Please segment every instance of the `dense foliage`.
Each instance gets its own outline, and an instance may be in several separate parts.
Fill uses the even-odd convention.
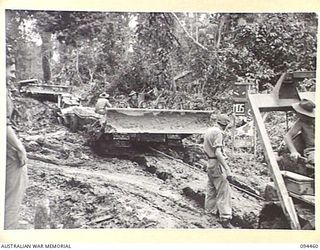
[[[132,90],[140,92],[154,89],[169,96],[177,95],[184,96],[184,100],[201,99],[204,108],[212,96],[225,94],[226,98],[235,81],[253,81],[259,84],[260,91],[275,83],[281,73],[287,71],[316,69],[317,17],[315,13],[281,13],[255,14],[217,13],[213,14],[181,13],[137,13],[54,11],[36,11],[6,10],[7,21],[6,33],[7,45],[13,49],[13,54],[19,62],[17,66],[18,78],[39,77],[40,73],[43,81],[50,81],[63,84],[67,83],[86,90],[91,86],[92,96],[97,96],[101,91],[106,90],[113,93],[127,94]],[[29,38],[40,36],[41,46],[35,44],[35,40]],[[42,73],[38,67],[28,67],[28,65],[41,65]]]

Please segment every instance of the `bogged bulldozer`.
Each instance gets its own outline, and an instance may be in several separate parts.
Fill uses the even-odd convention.
[[[69,127],[73,132],[81,130],[87,133],[90,143],[95,152],[102,155],[118,155],[127,151],[131,148],[139,149],[148,146],[153,146],[164,145],[177,147],[182,146],[182,139],[195,134],[202,134],[210,125],[210,118],[214,111],[182,110],[156,109],[126,108],[105,108],[105,115],[95,113],[94,108],[78,106],[72,106],[67,108],[62,109],[59,113],[62,123]]]
[[[210,125],[210,117],[213,111],[179,110],[156,109],[122,108],[106,108],[106,113],[104,119],[99,119],[91,128],[93,148],[100,154],[107,154],[116,150],[126,150],[126,148],[150,146],[159,144],[173,146],[181,146],[182,139],[195,134],[202,134]]]

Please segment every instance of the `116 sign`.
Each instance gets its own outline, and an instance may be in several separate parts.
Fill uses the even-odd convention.
[[[246,103],[234,103],[233,106],[233,113],[237,116],[242,116],[246,115]]]

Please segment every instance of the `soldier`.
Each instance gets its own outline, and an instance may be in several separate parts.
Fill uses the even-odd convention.
[[[232,217],[231,196],[231,191],[229,183],[229,180],[231,180],[231,171],[229,166],[226,161],[225,157],[223,153],[223,146],[224,134],[227,127],[230,123],[229,117],[225,114],[219,114],[216,119],[216,125],[208,129],[204,135],[204,151],[208,158],[207,171],[208,177],[208,181],[207,192],[205,202],[205,209],[207,213],[212,214],[219,214],[220,220],[221,225],[225,228],[233,228],[230,222]]]
[[[301,153],[299,153],[294,143],[294,138],[297,134],[301,133],[303,145],[298,145],[299,148],[303,148],[303,155],[305,156],[307,163],[314,165],[315,143],[315,105],[311,100],[304,99],[299,102],[292,104],[293,109],[295,110],[298,117],[298,119],[290,129],[285,136],[284,139],[293,159],[296,160],[301,157]]]
[[[105,93],[100,94],[95,107],[95,112],[99,114],[104,115],[105,113],[105,108],[108,107],[106,108],[111,108],[112,106],[109,101],[108,98],[109,100],[109,94],[108,94],[104,92]]]
[[[133,108],[137,108],[139,107],[138,98],[138,93],[134,92],[136,91],[131,91],[129,95],[130,99],[128,101],[129,107]]]
[[[5,202],[5,208],[4,229],[17,229],[18,225],[19,216],[19,212],[20,208],[27,185],[27,158],[26,151],[23,145],[17,136],[13,128],[11,119],[13,110],[14,109],[10,94],[7,91],[7,145],[6,168],[6,179]],[[14,61],[9,59],[7,62],[6,77],[7,75],[7,89],[10,79],[15,78],[15,66]]]

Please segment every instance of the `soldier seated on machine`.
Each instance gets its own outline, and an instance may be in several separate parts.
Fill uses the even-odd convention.
[[[132,90],[129,95],[129,97],[128,104],[130,108],[138,108],[139,106],[138,93],[133,90]]]
[[[289,130],[284,137],[284,140],[288,149],[290,152],[290,159],[286,159],[283,157],[279,164],[280,168],[305,175],[312,175],[314,171],[314,167],[315,161],[314,162],[315,150],[315,104],[309,100],[304,99],[299,102],[292,104],[293,109],[295,110],[298,117],[297,121],[294,124]]]
[[[104,92],[105,93],[100,94],[95,107],[95,112],[99,114],[104,115],[105,113],[105,109],[106,107],[111,108],[112,106],[109,101],[110,100],[108,100],[110,96],[108,95],[110,94],[108,94]]]

